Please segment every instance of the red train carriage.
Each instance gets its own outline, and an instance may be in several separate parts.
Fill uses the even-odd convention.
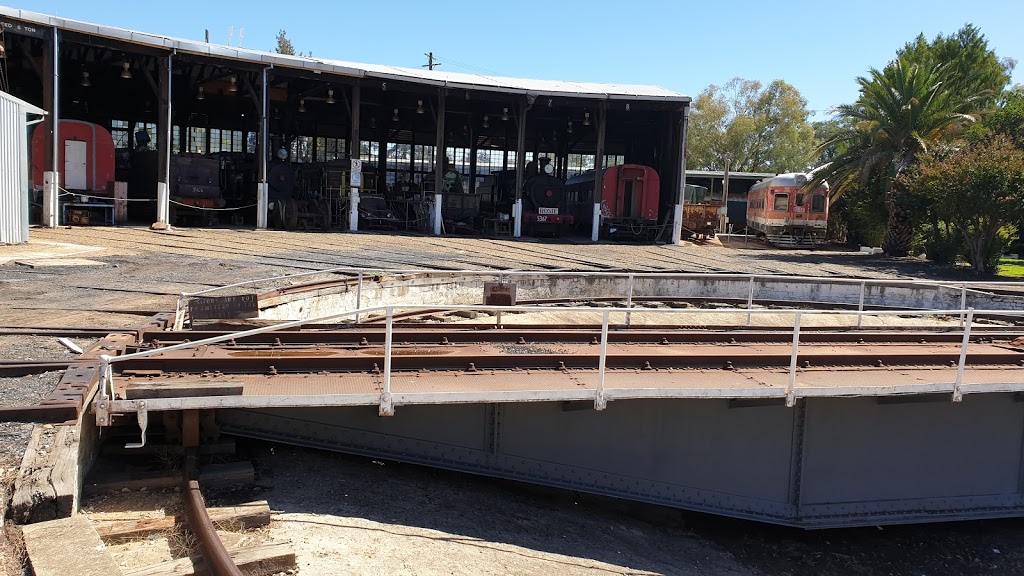
[[[633,164],[612,166],[602,171],[601,194],[601,237],[616,239],[639,239],[652,238],[657,234],[660,193],[660,178],[656,170],[648,166]],[[594,178],[595,174],[593,170],[568,179],[565,186],[572,211],[581,231],[589,231],[592,227]]]
[[[769,243],[782,247],[813,247],[825,242],[828,215],[829,187],[826,182],[812,190],[805,190],[809,175],[801,173],[789,173],[762,180],[749,190],[747,212],[747,225]]]

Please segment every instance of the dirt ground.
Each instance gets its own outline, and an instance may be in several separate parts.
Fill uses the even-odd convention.
[[[1024,522],[1016,520],[807,532],[405,465],[258,442],[245,442],[241,448],[257,467],[257,490],[224,497],[238,501],[268,499],[275,513],[267,537],[293,541],[302,574],[669,574],[892,575],[1024,574]],[[33,229],[30,245],[0,247],[0,327],[132,327],[157,312],[172,311],[178,293],[250,279],[340,266],[602,270],[656,270],[858,276],[876,278],[974,279],[969,274],[914,259],[891,259],[838,249],[802,251],[719,245],[652,246],[428,237],[380,234],[332,234],[237,230],[176,230],[159,234],[142,228]],[[48,337],[0,336],[0,360],[65,359],[71,353]],[[23,378],[0,378],[0,406],[28,403],[46,394],[57,383],[58,372]],[[32,427],[0,424],[0,478],[11,475]],[[173,553],[168,544],[147,543],[152,550],[127,550],[121,560],[131,566]],[[99,503],[85,503],[93,514],[103,511]]]

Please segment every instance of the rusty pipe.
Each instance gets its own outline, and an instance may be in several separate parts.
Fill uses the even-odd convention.
[[[235,564],[227,550],[217,534],[214,526],[207,512],[204,499],[197,480],[187,480],[185,497],[186,509],[190,529],[198,538],[202,555],[211,573],[215,576],[242,576],[242,572]]]

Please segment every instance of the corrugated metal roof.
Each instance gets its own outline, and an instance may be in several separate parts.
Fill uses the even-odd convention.
[[[47,115],[46,111],[30,103],[15,97],[4,91],[0,91],[0,99],[10,101],[16,105],[22,107],[25,113],[43,115]]]
[[[398,80],[422,84],[459,88],[550,96],[563,96],[599,99],[662,101],[688,103],[691,97],[652,85],[636,85],[513,78],[502,76],[447,72],[286,55],[175,38],[72,20],[8,7],[0,6],[0,15],[42,25],[88,34],[112,38],[136,44],[255,63],[357,77]]]

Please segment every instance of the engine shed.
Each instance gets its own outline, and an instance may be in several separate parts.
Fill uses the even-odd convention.
[[[598,239],[601,219],[619,215],[603,201],[598,177],[591,192],[569,197],[559,186],[574,176],[626,164],[650,167],[658,173],[657,239],[678,242],[684,233],[680,221],[685,185],[685,146],[690,97],[655,86],[535,80],[357,63],[278,54],[115,28],[0,6],[0,41],[4,48],[5,91],[48,112],[39,128],[34,188],[39,206],[34,222],[69,223],[69,203],[86,223],[110,211],[115,223],[151,224],[154,228],[225,225],[351,231],[374,229],[439,234],[523,235],[524,213],[559,217],[560,232]],[[552,184],[542,194],[561,205],[531,206],[524,193],[528,179],[546,176]],[[106,173],[95,158],[106,158],[106,141],[113,143],[114,173],[110,180],[95,177]],[[92,125],[88,147],[80,141],[83,125]],[[587,210],[594,218],[562,216]]]

